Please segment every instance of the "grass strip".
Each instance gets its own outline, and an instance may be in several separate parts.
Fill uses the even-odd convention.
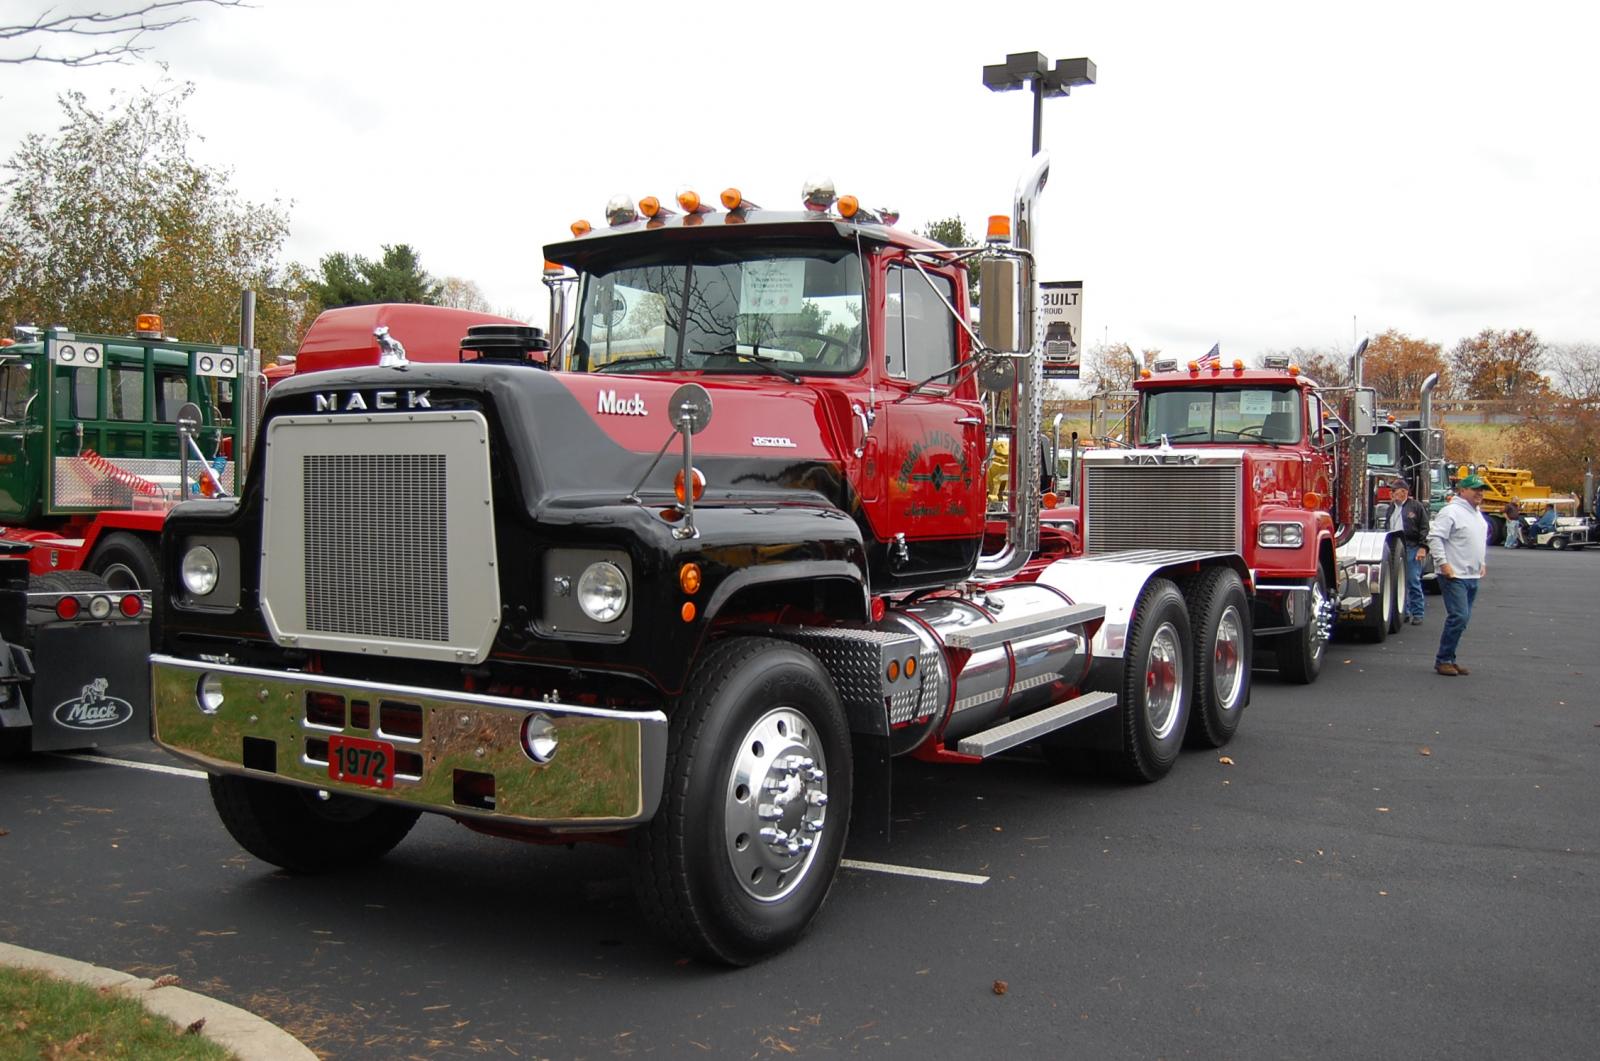
[[[186,1059],[201,1061],[227,1061],[234,1055],[199,1034],[189,1033],[162,1017],[148,1012],[134,999],[111,990],[94,988],[0,965],[0,1058],[21,1061],[75,1061],[79,1059],[126,1059],[130,1061]]]

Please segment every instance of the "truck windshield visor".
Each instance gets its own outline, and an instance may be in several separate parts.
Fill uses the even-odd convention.
[[[1236,445],[1249,442],[1298,443],[1302,434],[1301,397],[1297,388],[1234,387],[1209,389],[1183,388],[1145,394],[1142,405],[1141,442],[1147,445],[1158,445],[1163,438],[1172,443],[1219,443]]]
[[[753,244],[745,247],[687,250],[642,264],[636,259],[611,271],[592,271],[584,276],[580,298],[573,367],[576,371],[604,373],[714,372],[841,375],[857,371],[863,362],[861,261],[851,249],[815,249]]]

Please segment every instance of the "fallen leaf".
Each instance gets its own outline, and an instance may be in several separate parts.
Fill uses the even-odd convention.
[[[4,828],[0,828],[0,837],[3,837],[9,835],[9,831]]]
[[[199,1033],[206,1023],[206,1018],[200,1017],[185,1027],[183,1034],[188,1035],[194,1035]]]
[[[1003,827],[995,826],[992,831],[999,832],[1003,831]]]
[[[1234,761],[1228,756],[1221,756],[1218,760],[1219,764],[1230,766],[1234,765]]]
[[[1347,665],[1352,663],[1354,661],[1348,658],[1343,660],[1343,663]]]
[[[1381,896],[1387,896],[1389,892],[1381,890],[1377,893]]]
[[[996,980],[993,984],[993,993],[997,995],[1003,995],[1007,993],[1009,984],[1003,980]]]
[[[175,986],[181,982],[180,976],[173,974],[165,974],[155,979],[154,986],[159,987]]]
[[[29,1025],[23,1021],[18,1021],[13,1025],[14,1031],[20,1034],[28,1030]]]
[[[1381,813],[1388,813],[1391,809],[1388,807],[1377,807],[1377,811]]]
[[[1423,756],[1431,756],[1431,748],[1424,746],[1419,749],[1419,754]]]

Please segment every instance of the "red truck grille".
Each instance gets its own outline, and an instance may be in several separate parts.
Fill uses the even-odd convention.
[[[1084,542],[1086,555],[1098,555],[1135,549],[1172,548],[1241,551],[1241,466],[1237,464],[1177,464],[1155,465],[1086,461],[1084,468]]]

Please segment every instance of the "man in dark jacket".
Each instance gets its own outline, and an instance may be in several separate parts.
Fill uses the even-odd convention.
[[[1420,625],[1424,616],[1424,597],[1421,578],[1426,555],[1429,518],[1426,507],[1410,495],[1408,485],[1402,480],[1391,485],[1391,497],[1392,505],[1389,529],[1402,534],[1407,586],[1404,622]]]

